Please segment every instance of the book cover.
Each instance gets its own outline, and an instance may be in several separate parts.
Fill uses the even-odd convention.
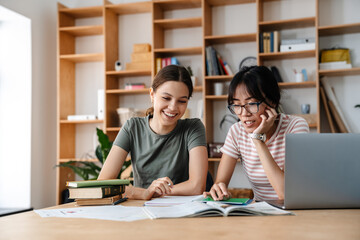
[[[109,179],[105,180],[92,180],[74,181],[68,181],[65,186],[77,188],[86,187],[102,186],[119,185],[128,185],[130,184],[130,180],[124,179]]]
[[[162,58],[156,58],[156,73],[160,71],[162,67]]]
[[[122,198],[122,195],[115,195],[117,196],[105,197],[107,198],[93,199],[89,198],[85,199],[77,199],[75,200],[77,205],[82,206],[99,205],[113,205],[114,203]]]
[[[213,67],[214,72],[213,73],[215,74],[212,74],[217,76],[220,75],[219,68],[217,62],[218,62],[217,60],[216,51],[213,47],[209,47],[211,48],[211,56]]]
[[[274,52],[279,52],[279,48],[280,44],[279,45],[280,41],[280,35],[279,31],[274,31],[274,39],[273,46]]]
[[[230,67],[228,63],[226,62],[224,62],[224,67],[225,65],[226,70],[229,74],[230,75],[234,75],[233,72]]]
[[[206,57],[208,64],[208,76],[213,76],[213,69],[212,69],[213,67],[211,55],[211,49],[209,45],[207,48],[206,46]]]
[[[165,57],[166,62],[166,66],[173,64],[172,62],[172,58],[170,57],[166,58]]]
[[[220,58],[221,59],[220,55],[217,53],[216,52],[217,62],[217,63],[219,70],[220,75],[226,75],[224,70],[221,64]]]
[[[223,61],[221,57],[220,56],[219,54],[218,59],[220,64],[223,72],[224,72],[224,75],[229,75],[229,74],[226,69]]]
[[[175,57],[171,57],[170,60],[170,64],[175,65],[179,65],[179,62],[177,58]]]
[[[274,52],[274,32],[270,32],[270,52]]]
[[[211,197],[207,197],[202,200],[202,202],[215,202],[224,204],[235,205],[245,205],[250,204],[253,200],[249,198],[230,198],[226,200],[216,201],[214,201]]]
[[[69,188],[69,199],[84,199],[88,198],[95,199],[109,197],[121,194],[125,192],[125,185],[119,185],[117,186],[110,186],[96,187],[76,188]]]
[[[263,40],[263,33],[259,33],[259,52],[262,53],[264,52],[264,48],[263,45],[264,47]]]

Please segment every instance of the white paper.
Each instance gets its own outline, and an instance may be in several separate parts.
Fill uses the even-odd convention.
[[[124,221],[132,221],[139,220],[148,219],[148,216],[143,211],[142,207],[127,207],[119,205],[115,206],[102,206],[84,207],[70,208],[60,209],[38,210],[33,210],[42,217],[53,217],[74,218],[80,218],[99,219],[103,220]]]
[[[152,200],[148,201],[143,204],[146,206],[169,206],[187,203],[189,202],[201,200],[203,199],[203,195],[196,195],[192,196],[165,196],[160,198],[156,198]]]

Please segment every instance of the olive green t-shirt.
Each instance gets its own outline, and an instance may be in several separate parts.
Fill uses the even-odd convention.
[[[189,151],[193,148],[199,146],[206,146],[205,127],[199,119],[188,119],[178,120],[177,124],[174,130],[165,135],[159,135],[152,131],[149,125],[149,116],[142,118],[132,118],[126,122],[114,141],[114,145],[118,146],[131,154],[131,158],[134,178],[134,186],[139,187],[146,188],[155,180],[162,177],[168,177],[176,184],[186,181],[189,177]]]

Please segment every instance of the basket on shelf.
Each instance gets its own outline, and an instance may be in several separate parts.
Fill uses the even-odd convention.
[[[120,124],[120,126],[123,126],[127,120],[133,117],[144,117],[146,114],[146,110],[137,109],[133,108],[117,108],[117,112],[119,116]]]

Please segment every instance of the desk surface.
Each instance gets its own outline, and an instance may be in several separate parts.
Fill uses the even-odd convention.
[[[42,218],[33,211],[13,215],[0,218],[0,239],[79,239],[83,240],[96,239],[104,240],[121,238],[126,240],[135,239],[154,239],[158,240],[189,239],[271,239],[350,239],[360,240],[360,209],[334,209],[332,210],[302,210],[293,211],[297,216],[267,216],[235,217],[219,217],[168,219],[146,220],[127,222],[87,219],[57,218]],[[128,206],[141,206],[144,201],[129,201],[121,205]],[[74,203],[53,207],[57,208],[74,207]]]

